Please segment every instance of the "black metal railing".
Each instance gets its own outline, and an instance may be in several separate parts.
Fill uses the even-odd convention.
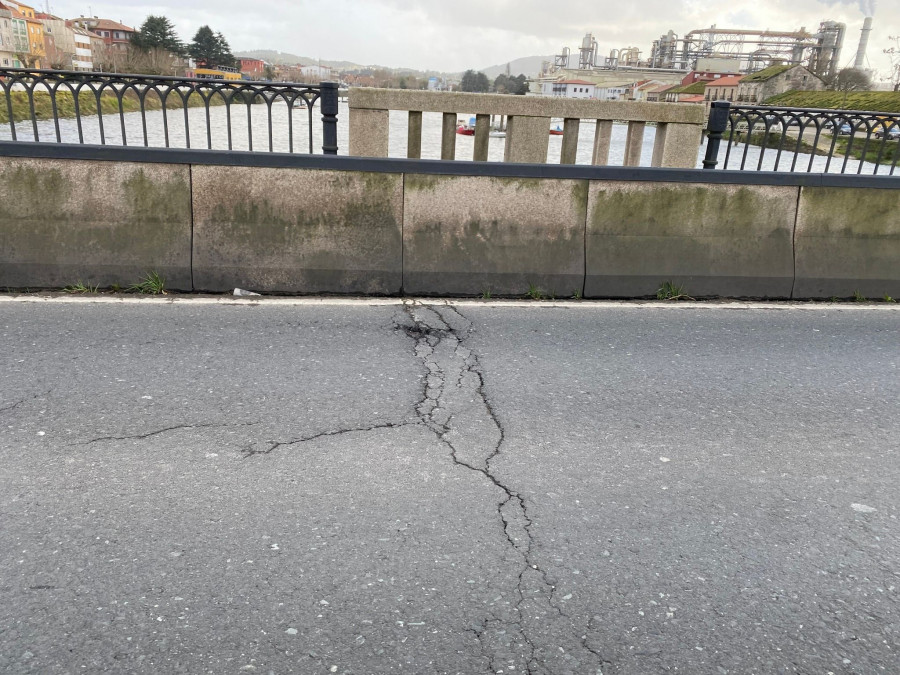
[[[305,135],[308,139],[308,153],[313,154],[316,137],[320,138],[323,154],[337,154],[338,87],[336,83],[324,82],[319,85],[67,71],[22,69],[0,69],[0,82],[5,100],[0,105],[7,115],[7,125],[0,125],[0,139],[100,145],[141,145],[147,147],[176,147],[256,151],[262,147],[271,152],[304,152],[296,147]],[[318,103],[321,113],[321,133],[315,128],[313,112]]]
[[[764,170],[821,173],[844,173],[894,175],[900,156],[900,114],[868,111],[794,108],[786,107],[733,105],[725,101],[716,101],[711,104],[708,128],[709,132],[704,162],[704,169]],[[725,142],[723,158],[722,141]]]

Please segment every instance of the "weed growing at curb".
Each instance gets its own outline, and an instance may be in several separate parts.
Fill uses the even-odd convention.
[[[582,298],[581,290],[577,289],[573,291],[573,293],[572,298],[578,300]]]
[[[97,293],[100,287],[95,285],[96,286],[85,285],[83,282],[79,281],[74,284],[63,287],[63,291],[67,293],[74,294]]]
[[[887,303],[895,303],[896,301],[894,298],[887,294],[886,293],[883,297],[883,301]]]
[[[656,296],[658,300],[693,300],[695,299],[685,293],[685,287],[682,285],[678,285],[670,281],[664,281],[657,291]]]
[[[858,291],[860,290],[855,290],[854,292],[853,299],[856,303],[857,302],[863,303],[868,301],[869,300]]]
[[[481,295],[482,299],[486,300],[491,299],[491,291],[489,290],[483,290]]]
[[[157,295],[166,293],[164,285],[164,280],[155,272],[149,272],[144,279],[126,289],[127,292],[132,292],[142,294],[150,294]]]
[[[535,300],[541,300],[545,298],[544,294],[540,291],[538,287],[533,284],[529,283],[529,287],[526,294],[530,299]]]

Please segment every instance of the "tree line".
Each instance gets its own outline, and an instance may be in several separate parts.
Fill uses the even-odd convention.
[[[513,77],[502,73],[496,77],[492,85],[484,73],[469,69],[464,73],[460,83],[460,90],[466,92],[477,92],[482,93],[491,91],[504,94],[525,95],[528,90],[527,78],[523,73]]]
[[[210,66],[235,67],[235,58],[225,37],[221,32],[215,32],[207,25],[201,26],[190,43],[183,43],[177,35],[173,24],[167,17],[150,15],[131,39],[132,47],[142,50],[162,49],[182,58],[189,56],[197,61]]]

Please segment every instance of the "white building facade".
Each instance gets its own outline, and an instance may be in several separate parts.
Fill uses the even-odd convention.
[[[591,99],[596,97],[596,85],[590,82],[579,80],[558,80],[560,81],[546,82],[542,83],[542,95],[550,97],[558,97],[582,99]]]

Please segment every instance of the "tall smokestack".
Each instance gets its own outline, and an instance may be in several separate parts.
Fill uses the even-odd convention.
[[[860,69],[865,67],[865,57],[869,36],[872,26],[873,17],[866,17],[864,21],[856,57],[854,64],[854,68]]]

